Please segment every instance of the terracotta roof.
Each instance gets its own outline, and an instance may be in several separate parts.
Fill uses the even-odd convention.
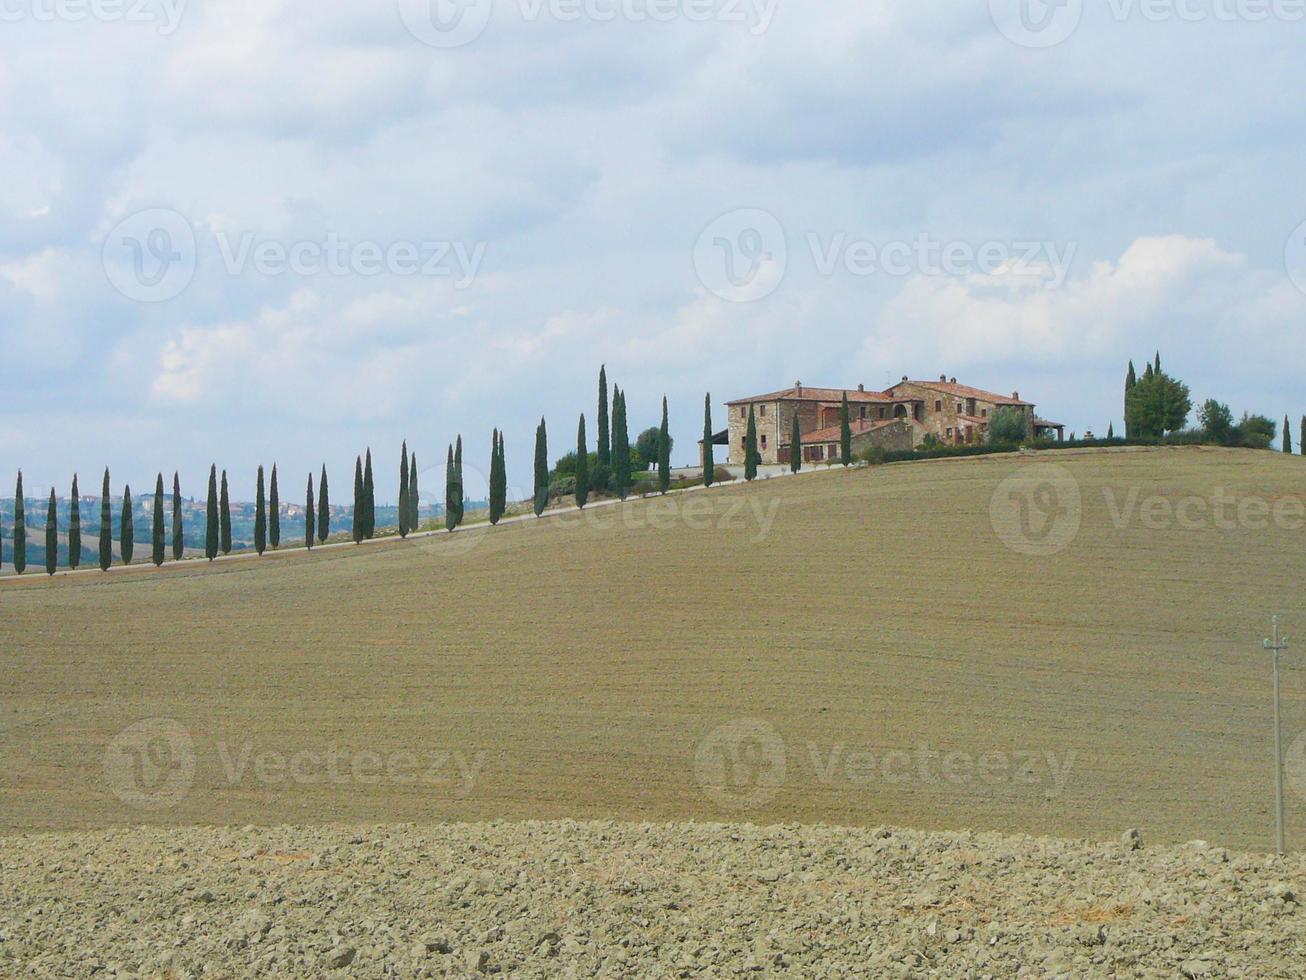
[[[962,415],[958,417],[961,421],[969,422],[973,424],[983,425],[987,424],[989,420],[986,418],[966,415]]]
[[[1037,417],[1034,417],[1034,426],[1039,427],[1064,428],[1064,424],[1051,421]]]
[[[842,403],[842,398],[846,394],[850,403],[889,403],[912,400],[895,397],[881,391],[875,391],[814,387],[804,385],[800,388],[793,387],[780,391],[727,401],[730,406],[755,402],[794,400]]]
[[[841,440],[841,426],[837,425],[802,434],[799,441],[803,444],[836,443]],[[854,419],[850,421],[851,434],[855,436],[901,422],[910,421],[905,419],[866,420]],[[781,443],[786,446],[791,443]]]
[[[1001,405],[1024,406],[1032,406],[1033,403],[953,382],[925,381],[900,382],[907,383],[957,397],[966,398],[975,398],[992,403]],[[900,385],[896,385],[889,389],[890,393]]]

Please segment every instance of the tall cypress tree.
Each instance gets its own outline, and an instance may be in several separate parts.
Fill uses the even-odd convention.
[[[313,484],[313,478],[310,472],[307,481],[305,508],[305,548],[311,552],[315,539],[315,509],[316,505]]]
[[[1109,441],[1114,439],[1113,422],[1109,422],[1107,433],[1107,437],[1106,437]]]
[[[575,479],[575,501],[578,508],[583,509],[587,503],[589,487],[589,477],[588,454],[584,413],[579,418],[577,436]]]
[[[111,567],[112,559],[112,515],[110,495],[110,475],[107,466],[103,478],[99,536],[99,564],[102,571],[106,571]]]
[[[130,486],[125,484],[120,523],[120,545],[123,564],[127,566],[131,563],[134,551],[134,517],[131,497]]]
[[[750,403],[745,438],[745,480],[751,482],[757,477],[757,460],[758,456],[756,424],[754,407]]]
[[[456,522],[457,526],[461,526],[464,518],[465,502],[461,434],[456,437],[454,456],[455,490]]]
[[[446,530],[452,532],[457,527],[457,513],[454,494],[455,480],[455,466],[453,445],[449,444],[447,452],[445,498],[444,505]]]
[[[1129,360],[1125,384],[1125,428],[1126,438],[1130,436],[1129,415],[1129,400],[1133,389],[1137,383],[1137,377],[1133,361]]]
[[[50,492],[45,531],[45,542],[46,550],[45,563],[47,574],[52,576],[57,569],[58,545],[57,504],[53,487]]]
[[[1292,423],[1288,421],[1288,416],[1283,416],[1283,451],[1292,456]]]
[[[371,539],[375,533],[375,497],[372,459],[370,447],[366,450],[364,468],[363,481],[365,524],[365,537]]]
[[[278,487],[277,466],[274,462],[270,475],[268,520],[269,524],[269,543],[274,551],[279,547],[280,537],[279,491]]]
[[[611,468],[611,461],[609,426],[608,397],[608,390],[605,366],[601,366],[598,385],[597,436],[597,463],[600,467]]]
[[[849,404],[846,391],[844,392],[840,412],[840,444],[841,464],[846,467],[850,465],[852,461],[850,415]]]
[[[161,472],[157,474],[152,514],[152,560],[156,567],[161,566],[165,560],[166,544],[164,494],[163,478]]]
[[[1306,415],[1302,415],[1299,430],[1299,437],[1298,444],[1300,454],[1306,456]]]
[[[219,514],[220,522],[220,548],[224,555],[229,554],[232,548],[232,539],[230,505],[227,473],[224,468],[221,475],[220,488],[220,510]]]
[[[205,556],[211,563],[219,552],[219,519],[217,477],[216,465],[212,464],[208,485],[206,518]]]
[[[318,540],[321,544],[326,542],[330,533],[330,514],[329,493],[327,473],[324,462],[322,466],[318,489],[318,503],[316,527]]]
[[[667,399],[665,394],[662,401],[662,417],[659,432],[658,461],[658,489],[661,494],[666,494],[670,487],[670,456],[671,442],[669,434],[669,423]]]
[[[184,553],[184,522],[178,472],[174,470],[174,476],[172,496],[172,551],[174,560],[180,560]]]
[[[408,494],[409,510],[408,525],[411,532],[420,531],[420,497],[418,472],[415,452],[410,455],[409,480]]]
[[[535,514],[538,518],[547,506],[549,495],[547,452],[547,437],[545,420],[542,418],[536,432],[534,463],[534,482],[533,509]]]
[[[801,471],[802,461],[802,453],[799,415],[795,410],[792,420],[790,443],[790,467],[792,474]]]
[[[362,461],[361,456],[356,456],[356,464],[354,480],[354,493],[352,527],[352,537],[355,543],[360,543],[365,535],[365,503],[364,499]]]
[[[22,472],[18,471],[15,495],[14,539],[14,568],[16,573],[22,575],[26,568],[26,535]]]
[[[705,396],[704,411],[704,419],[702,449],[702,461],[704,486],[711,487],[714,477],[714,461],[712,441],[713,435],[711,421],[710,392]]]
[[[1158,350],[1155,355],[1154,376],[1159,377],[1162,375],[1161,359]]]
[[[79,567],[81,559],[81,529],[79,492],[77,475],[74,475],[72,483],[70,507],[70,520],[68,536],[69,554],[69,565],[73,570]]]
[[[489,517],[492,525],[496,525],[502,517],[504,512],[504,478],[501,434],[496,427],[492,436],[492,453],[490,465],[489,484]]]
[[[259,465],[257,470],[256,485],[256,497],[255,504],[256,508],[254,528],[254,543],[257,554],[261,556],[266,551],[266,507],[264,473],[263,466]]]
[[[398,530],[401,538],[406,538],[409,531],[409,472],[406,439],[401,446],[400,482],[398,510]]]
[[[625,394],[614,386],[613,393],[612,434],[612,475],[615,489],[622,500],[626,499],[631,483],[631,460],[626,413]]]

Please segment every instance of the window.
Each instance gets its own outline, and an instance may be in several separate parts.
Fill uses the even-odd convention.
[[[758,413],[760,417],[766,417],[767,411],[767,405],[763,404],[759,407],[759,411]]]
[[[939,414],[942,410],[942,404],[941,400],[936,400],[934,406],[934,411]]]
[[[956,414],[960,415],[963,414],[963,405],[960,403],[956,403]]]
[[[952,438],[954,433],[952,428],[948,427],[946,430],[946,434],[948,438]]]
[[[740,415],[741,419],[746,419],[748,414],[746,406],[740,405]]]
[[[867,410],[865,405],[859,407],[859,415],[860,419],[865,420],[867,416]]]
[[[761,448],[766,450],[767,446],[767,435],[763,434],[760,438],[761,442]]]
[[[985,408],[986,409],[981,409],[980,414],[981,418],[987,418],[987,409]]]

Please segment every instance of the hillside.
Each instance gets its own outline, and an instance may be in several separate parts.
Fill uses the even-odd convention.
[[[1267,848],[1272,832],[1268,658],[1258,647],[1276,610],[1289,628],[1306,620],[1306,539],[1300,527],[1259,527],[1251,505],[1234,526],[1155,515],[1189,497],[1281,506],[1306,499],[1306,460],[1267,453],[1187,449],[1044,456],[1068,473],[1082,500],[1082,527],[1063,550],[1044,558],[1011,548],[993,531],[989,505],[1003,480],[1026,471],[1029,458],[997,457],[813,474],[459,535],[197,567],[0,583],[0,729],[0,824],[9,829],[85,828],[127,823],[214,824],[578,818],[878,824],[1114,838],[1126,827],[1140,826],[1149,839]],[[1290,743],[1306,728],[1303,673],[1291,652],[1284,663],[1285,727]],[[1306,835],[1306,800],[1290,796],[1290,836]]]

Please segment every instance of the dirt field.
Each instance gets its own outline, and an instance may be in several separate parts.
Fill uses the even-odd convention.
[[[1273,828],[1269,659],[1258,647],[1274,611],[1306,642],[1305,459],[1274,454],[1188,449],[932,462],[782,479],[597,511],[589,519],[550,520],[441,538],[183,569],[0,582],[0,828],[11,831],[135,824],[291,824],[509,819],[736,820],[980,830],[1110,838],[1136,826],[1150,839],[1268,848]],[[1296,788],[1288,797],[1290,835],[1306,841],[1306,705],[1300,643],[1284,659],[1285,728]],[[1032,500],[1030,529],[1009,501]]]

